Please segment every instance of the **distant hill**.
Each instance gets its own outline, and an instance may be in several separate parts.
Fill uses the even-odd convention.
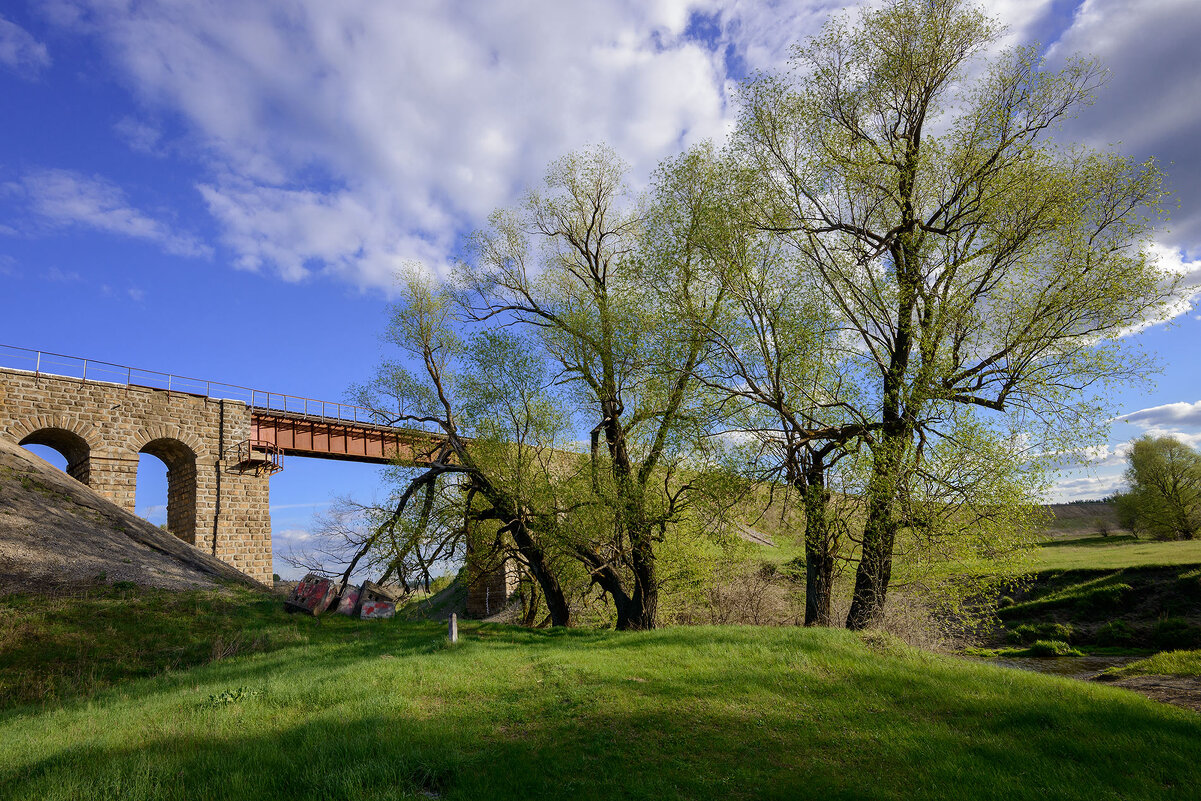
[[[1049,534],[1083,534],[1114,533],[1120,530],[1116,510],[1112,503],[1105,501],[1086,501],[1064,504],[1052,504],[1045,506],[1055,518],[1048,526]]]
[[[0,593],[56,591],[83,583],[128,581],[140,585],[170,589],[211,588],[221,583],[261,588],[260,584],[225,563],[123,509],[18,445],[0,438]]]

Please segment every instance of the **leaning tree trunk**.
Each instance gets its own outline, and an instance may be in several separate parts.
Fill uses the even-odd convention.
[[[525,560],[531,573],[541,589],[550,614],[551,626],[571,626],[570,609],[563,589],[548,561],[545,553],[524,521],[518,519],[511,525],[510,530],[515,544]]]

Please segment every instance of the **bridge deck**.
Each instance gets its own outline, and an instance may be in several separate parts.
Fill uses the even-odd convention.
[[[415,465],[427,464],[442,440],[440,436],[429,432],[338,420],[316,416],[256,409],[252,410],[251,433],[252,439],[273,444],[287,455],[382,464],[391,462],[399,457],[403,462]]]

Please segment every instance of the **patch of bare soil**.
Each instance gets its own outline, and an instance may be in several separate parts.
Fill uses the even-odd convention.
[[[1189,709],[1196,712],[1201,712],[1201,678],[1152,675],[1144,675],[1117,680],[1109,683],[1128,689],[1158,701]]]
[[[58,593],[68,585],[129,581],[139,585],[171,589],[211,588],[222,583],[233,583],[262,589],[261,585],[229,565],[127,511],[9,440],[0,439],[0,593]]]

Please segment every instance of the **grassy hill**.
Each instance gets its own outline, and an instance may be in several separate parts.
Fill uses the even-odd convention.
[[[0,799],[291,798],[948,798],[1187,798],[1201,783],[1201,717],[1118,689],[975,664],[916,651],[880,635],[861,637],[846,631],[720,627],[676,628],[641,634],[600,631],[537,631],[483,624],[464,624],[463,642],[451,647],[440,623],[289,617],[248,591],[225,601],[247,635],[240,653],[216,645],[226,633],[196,629],[207,594],[186,592],[174,606],[158,608],[156,641],[181,655],[167,672],[98,689],[77,685],[42,704],[11,707],[0,715]],[[121,644],[137,617],[122,618],[127,605],[97,596],[93,613],[112,601],[101,626],[70,617],[62,598],[48,637],[61,644],[85,629],[92,639],[79,647],[76,667],[138,657],[147,647]],[[7,598],[6,616],[30,620],[46,611]]]

